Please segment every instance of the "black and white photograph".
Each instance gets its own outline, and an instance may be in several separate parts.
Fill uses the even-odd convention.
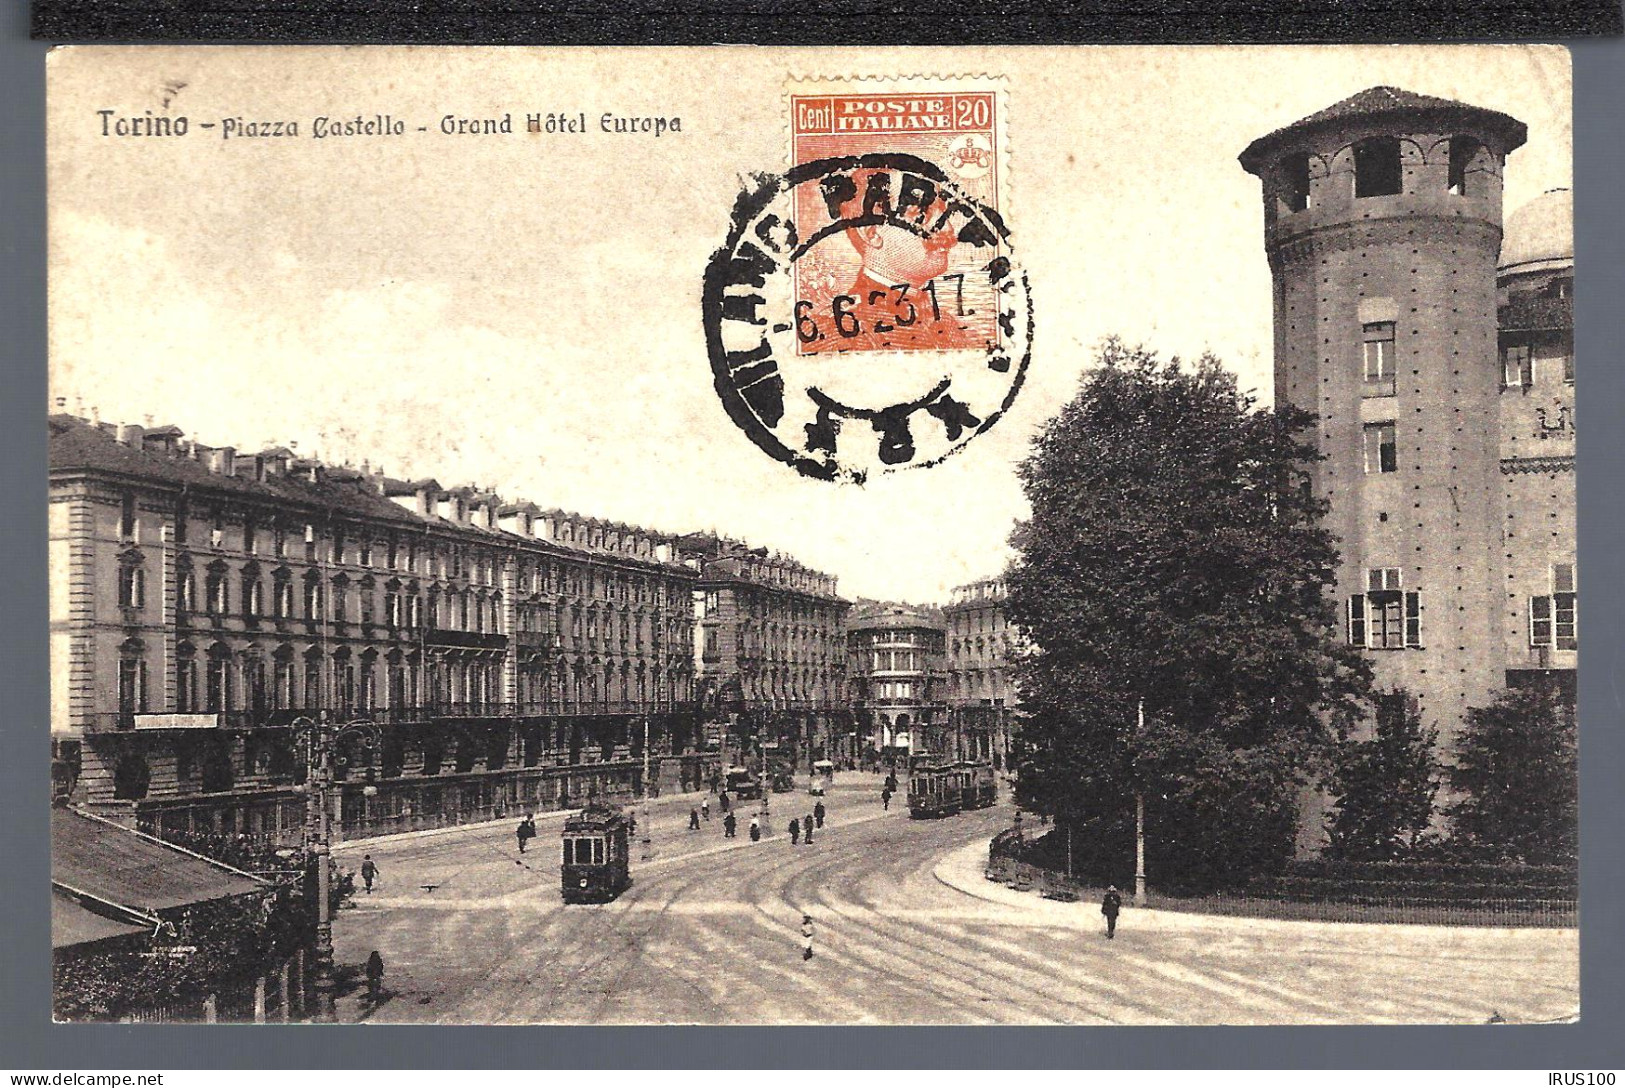
[[[1561,45],[508,48],[84,46],[47,55],[49,597],[51,1018],[64,1023],[430,1025],[1532,1025],[1580,1020],[1576,408],[1572,57]]]

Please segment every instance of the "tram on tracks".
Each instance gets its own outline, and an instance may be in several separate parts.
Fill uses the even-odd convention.
[[[631,885],[629,858],[630,822],[618,807],[600,802],[590,802],[586,808],[566,820],[562,832],[561,888],[563,901],[567,903],[602,903],[612,901]]]
[[[991,764],[985,761],[965,761],[957,763],[923,764],[911,770],[908,790],[909,812],[911,818],[937,818],[954,815],[965,810],[989,807],[996,802],[996,782]]]
[[[734,766],[725,770],[724,781],[725,790],[741,800],[751,800],[760,799],[762,792],[760,776],[746,767]]]

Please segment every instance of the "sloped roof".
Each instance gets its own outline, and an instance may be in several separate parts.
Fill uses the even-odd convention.
[[[330,472],[328,477],[312,483],[305,474],[269,475],[262,481],[250,476],[213,473],[204,463],[122,443],[105,429],[68,414],[49,417],[48,460],[52,473],[86,470],[130,476],[197,490],[258,497],[280,504],[292,503],[341,509],[354,515],[415,524],[418,518],[370,488],[358,484],[359,476],[354,470]]]
[[[51,938],[53,950],[150,932],[145,926],[114,920],[91,910],[76,899],[60,892],[53,891],[51,903]]]
[[[247,873],[176,848],[154,838],[104,820],[61,807],[51,811],[52,882],[126,908],[149,913],[185,905],[265,891],[269,884]]]
[[[1445,127],[1469,127],[1479,132],[1499,137],[1503,144],[1498,150],[1505,152],[1521,146],[1527,138],[1527,125],[1504,113],[1448,99],[1415,93],[1401,88],[1380,85],[1366,89],[1255,140],[1239,156],[1241,165],[1254,174],[1281,145],[1317,130],[1342,127],[1352,122],[1404,116],[1429,115],[1445,122]]]

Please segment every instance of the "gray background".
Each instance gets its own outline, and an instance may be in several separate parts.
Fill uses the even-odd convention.
[[[1621,908],[1625,853],[1620,682],[1625,644],[1625,513],[1619,467],[1625,460],[1625,364],[1625,228],[1616,202],[1625,172],[1625,40],[1592,40],[1574,44],[1578,357],[1584,394],[1579,513],[1587,647],[1580,676],[1582,740],[1582,1024],[1545,1027],[1353,1028],[500,1028],[132,1027],[49,1023],[48,814],[49,808],[45,534],[46,295],[45,291],[44,45],[28,41],[26,3],[0,3],[0,140],[0,335],[4,335],[4,391],[0,399],[0,709],[0,825],[6,831],[0,890],[0,1069],[43,1071],[107,1069],[288,1068],[849,1067],[1303,1067],[1616,1069],[1624,1065],[1625,920]]]

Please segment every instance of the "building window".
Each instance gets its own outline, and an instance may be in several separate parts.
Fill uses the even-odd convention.
[[[1359,198],[1400,194],[1403,190],[1400,142],[1396,137],[1373,137],[1359,142],[1354,146],[1355,196]]]
[[[373,542],[369,536],[361,540],[359,544],[359,564],[362,566],[372,566],[372,556]]]
[[[176,708],[178,712],[185,713],[196,712],[198,704],[198,679],[196,662],[190,646],[180,648],[177,654],[176,682]]]
[[[229,612],[229,591],[225,571],[221,569],[211,569],[206,578],[206,609],[210,615],[223,616]]]
[[[257,542],[258,538],[257,527],[254,521],[250,518],[245,518],[243,529],[243,535],[244,543],[243,548],[246,553],[253,555],[258,553]]]
[[[1452,194],[1460,196],[1476,195],[1469,188],[1469,168],[1481,145],[1472,137],[1456,135],[1451,137],[1449,144],[1448,191]]]
[[[127,564],[120,567],[118,592],[120,607],[139,610],[145,608],[145,571],[140,565]]]
[[[148,709],[147,688],[147,666],[144,659],[132,655],[120,658],[118,676],[118,707],[121,714],[131,714],[144,712]]]
[[[1530,597],[1529,603],[1530,645],[1534,647],[1549,647],[1567,651],[1577,650],[1577,584],[1574,564],[1555,564],[1551,567],[1550,580],[1552,592],[1548,595]]]
[[[228,709],[230,697],[230,662],[225,653],[212,653],[209,657],[206,668],[206,680],[204,709],[209,712],[222,712]]]
[[[1378,473],[1391,473],[1397,471],[1396,427],[1393,422],[1368,423],[1363,428],[1365,472],[1369,474]]]
[[[290,577],[285,574],[279,574],[274,578],[273,599],[273,616],[278,619],[287,619],[292,617],[294,610],[294,595]]]
[[[1503,388],[1528,388],[1532,383],[1532,357],[1530,345],[1509,345],[1502,350]]]
[[[243,599],[245,616],[252,619],[264,616],[263,583],[258,577],[245,574],[244,578]]]
[[[1373,649],[1420,648],[1420,608],[1419,593],[1402,591],[1400,568],[1375,568],[1367,571],[1367,593],[1353,595],[1348,599],[1347,622],[1348,643]]]
[[[121,505],[120,532],[121,540],[128,541],[135,540],[138,534],[137,504],[134,492],[125,490],[122,495]]]
[[[1362,327],[1364,396],[1391,396],[1395,394],[1395,324],[1391,322],[1366,323]]]
[[[306,579],[304,587],[304,604],[305,618],[309,621],[321,620],[322,602],[321,598],[322,594],[320,581],[313,572]]]

